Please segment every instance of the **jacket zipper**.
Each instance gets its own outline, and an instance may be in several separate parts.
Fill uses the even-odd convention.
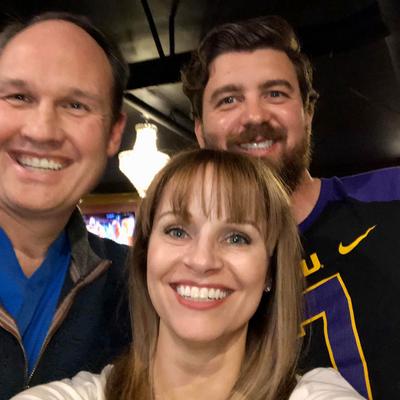
[[[59,316],[57,311],[56,316],[43,342],[39,355],[33,368],[31,372],[28,377],[28,371],[26,377],[25,387],[26,389],[30,387],[29,385],[41,359],[47,346],[55,332],[56,332],[58,328],[64,320],[73,302],[73,300],[78,290],[82,286],[76,286],[67,296],[62,303],[59,309],[63,309]]]
[[[26,361],[26,380],[24,385],[26,389],[30,387],[29,385],[31,381],[46,348],[48,344],[60,325],[64,320],[67,314],[73,303],[74,298],[81,288],[85,286],[95,280],[106,268],[112,264],[107,261],[102,261],[93,271],[76,285],[69,293],[64,299],[61,304],[56,311],[54,319],[44,340],[38,357],[30,375],[28,377],[28,366],[26,354],[20,342],[20,344],[24,352],[24,356]],[[103,264],[102,268],[99,267]]]
[[[2,313],[3,314],[12,321],[12,326],[4,321],[0,325],[3,329],[11,334],[17,341],[19,345],[23,355],[25,368],[24,369],[24,383],[27,382],[28,376],[28,361],[25,349],[24,348],[19,332],[14,320],[5,310],[0,307],[0,318]]]
[[[28,367],[26,367],[26,374],[25,385],[24,385],[26,390],[27,389],[31,386],[29,384],[36,370],[41,357],[44,350],[47,346],[47,340],[49,336],[49,331],[46,336],[39,354],[39,357],[38,357],[34,367],[33,368],[30,374],[28,376]]]
[[[25,365],[24,378],[24,382],[27,382],[28,376],[28,361],[25,349],[22,342],[18,339],[17,339],[22,351],[24,357]],[[30,387],[29,386],[25,385],[24,386],[26,389]]]

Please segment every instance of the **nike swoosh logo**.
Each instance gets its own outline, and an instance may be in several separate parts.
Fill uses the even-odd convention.
[[[344,246],[341,241],[338,250],[341,255],[345,255],[351,252],[355,247],[359,245],[361,241],[365,239],[369,234],[376,226],[375,224],[374,226],[370,227],[365,233],[356,238],[353,242],[348,245]]]

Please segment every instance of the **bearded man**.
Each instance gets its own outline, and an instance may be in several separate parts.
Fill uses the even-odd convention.
[[[207,34],[182,72],[183,90],[191,102],[195,123],[195,133],[200,146],[243,153],[264,159],[278,171],[291,193],[292,210],[299,225],[304,249],[304,257],[301,266],[309,286],[305,292],[306,314],[301,330],[307,335],[306,348],[301,361],[305,370],[320,366],[334,366],[364,396],[369,398],[392,399],[397,397],[400,389],[400,379],[395,372],[400,360],[400,315],[397,311],[400,304],[397,294],[400,289],[400,274],[397,265],[400,258],[400,240],[397,232],[400,225],[400,168],[393,168],[342,178],[321,179],[312,177],[309,172],[311,128],[315,104],[318,96],[312,85],[312,67],[306,55],[300,51],[299,41],[290,25],[280,17],[269,16],[218,26]]]

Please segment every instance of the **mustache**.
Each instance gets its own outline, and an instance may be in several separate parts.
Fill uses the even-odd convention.
[[[281,127],[276,128],[265,122],[261,124],[252,124],[247,125],[243,131],[239,134],[232,134],[227,137],[227,148],[229,149],[242,143],[264,140],[284,140],[287,136],[287,131],[285,128]]]

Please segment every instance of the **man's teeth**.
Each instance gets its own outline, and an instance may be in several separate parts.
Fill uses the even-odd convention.
[[[178,285],[176,288],[177,293],[182,297],[193,300],[197,301],[201,301],[222,300],[228,296],[228,292],[222,289],[216,288],[211,288],[201,287],[182,285]]]
[[[241,147],[247,150],[268,149],[267,148],[271,147],[274,142],[273,140],[264,140],[266,141],[258,142],[253,142],[240,144],[240,148]]]
[[[56,161],[50,159],[34,157],[23,156],[18,158],[18,161],[22,166],[27,167],[40,169],[45,170],[59,170],[63,168],[62,164]]]

